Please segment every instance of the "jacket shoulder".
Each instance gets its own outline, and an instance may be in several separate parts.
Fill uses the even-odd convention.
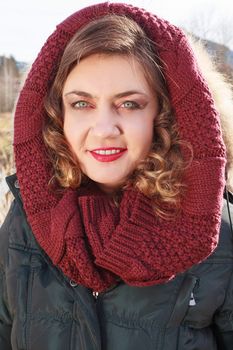
[[[6,179],[9,187],[15,198],[12,203],[7,215],[0,229],[0,265],[4,265],[8,259],[8,248],[15,248],[25,250],[39,250],[38,245],[31,230],[30,226],[27,221],[26,215],[24,211],[19,189],[17,185],[17,179],[14,174]]]
[[[228,201],[225,197],[224,199],[222,211],[221,222],[219,238],[219,242],[217,247],[214,252],[208,259],[208,260],[214,258],[221,259],[233,259],[233,230],[232,226],[233,218],[233,208],[232,195],[229,196],[232,196],[228,198]]]
[[[9,240],[9,230],[11,223],[13,219],[15,208],[16,203],[13,201],[5,219],[1,227],[0,228],[0,267],[2,267],[3,266],[5,261],[7,261],[8,254]]]

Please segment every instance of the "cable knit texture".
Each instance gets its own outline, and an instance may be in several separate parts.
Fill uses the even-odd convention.
[[[225,151],[220,131],[219,118],[207,85],[199,70],[193,53],[183,32],[166,21],[141,9],[125,4],[104,3],[89,7],[75,13],[60,24],[46,42],[33,65],[18,100],[15,116],[14,148],[17,172],[22,198],[29,223],[38,242],[54,263],[68,276],[78,283],[98,291],[102,291],[116,282],[119,277],[129,284],[140,286],[144,286],[167,281],[177,274],[206,258],[217,247],[222,198],[224,183]],[[180,216],[169,222],[154,215],[149,199],[131,188],[124,192],[119,208],[115,207],[108,196],[103,194],[93,185],[81,190],[64,190],[63,194],[52,193],[48,188],[48,182],[52,174],[52,170],[47,160],[45,146],[42,139],[43,111],[43,100],[55,76],[64,48],[77,30],[92,20],[111,13],[128,16],[136,21],[156,44],[156,48],[164,65],[164,71],[180,133],[181,138],[190,142],[193,147],[194,161],[184,175],[188,190]]]

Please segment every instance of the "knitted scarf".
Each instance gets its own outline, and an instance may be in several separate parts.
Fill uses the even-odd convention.
[[[217,245],[221,214],[222,197],[224,185],[225,149],[222,140],[218,116],[210,91],[197,66],[195,58],[184,33],[176,27],[154,15],[130,5],[104,3],[86,8],[74,14],[60,24],[44,45],[32,67],[18,100],[15,117],[14,147],[17,173],[27,219],[38,242],[54,264],[60,268],[65,274],[76,282],[96,291],[102,291],[113,284],[120,278],[130,285],[145,286],[164,282],[206,258]],[[167,81],[173,107],[181,138],[192,144],[194,156],[191,166],[186,170],[185,179],[187,194],[183,201],[181,214],[173,220],[165,220],[155,215],[152,209],[151,201],[139,192],[133,189],[124,190],[119,207],[114,206],[110,197],[102,192],[93,184],[82,189],[73,190],[67,189],[62,194],[52,193],[47,186],[53,170],[47,160],[46,151],[41,132],[44,118],[43,100],[55,76],[64,48],[77,30],[95,18],[113,13],[128,16],[141,25],[147,34],[157,45],[158,52],[164,65],[164,73]]]

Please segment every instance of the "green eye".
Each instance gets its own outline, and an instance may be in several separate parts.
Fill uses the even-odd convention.
[[[78,101],[74,103],[73,106],[75,108],[79,109],[83,109],[89,106],[89,103],[85,101]]]

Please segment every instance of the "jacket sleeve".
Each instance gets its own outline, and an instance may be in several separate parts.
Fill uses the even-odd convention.
[[[13,204],[10,209],[6,218],[0,230],[0,349],[8,350],[12,350],[11,343],[11,335],[12,321],[8,307],[8,301],[6,283],[5,269],[7,258],[8,253],[9,229],[9,223],[10,225],[12,211],[14,204]]]
[[[217,340],[218,348],[220,350],[232,350],[233,344],[233,272],[231,276],[231,277],[224,302],[222,306],[218,311],[215,316],[215,335]]]

